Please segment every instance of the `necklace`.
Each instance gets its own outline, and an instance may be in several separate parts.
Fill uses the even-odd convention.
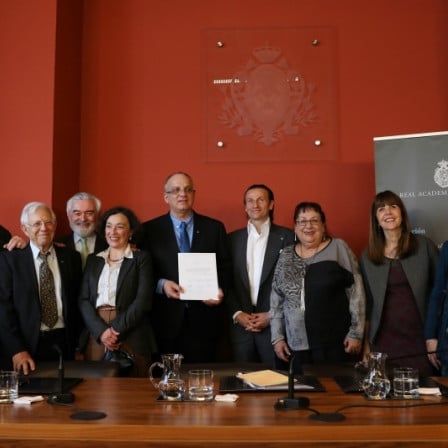
[[[108,260],[111,262],[117,263],[122,261],[124,257],[123,255],[121,258],[116,259],[112,259],[110,256],[110,253],[108,256]]]

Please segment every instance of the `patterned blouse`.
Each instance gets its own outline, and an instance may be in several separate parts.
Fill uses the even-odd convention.
[[[297,255],[294,245],[286,247],[280,255],[274,275],[270,300],[270,317],[272,344],[285,338],[289,346],[294,351],[311,349],[320,345],[342,343],[345,337],[362,340],[365,321],[365,293],[356,257],[346,243],[340,239],[333,239],[328,245],[312,257],[304,259]]]

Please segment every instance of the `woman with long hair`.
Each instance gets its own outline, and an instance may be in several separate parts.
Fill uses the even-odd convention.
[[[396,193],[389,190],[378,193],[375,197],[371,207],[369,240],[368,245],[361,257],[360,262],[367,298],[366,328],[363,352],[365,358],[370,351],[387,353],[389,364],[418,368],[421,376],[428,376],[434,373],[427,357],[423,329],[430,294],[434,279],[438,255],[437,246],[428,238],[421,235],[414,235],[411,231],[409,216],[402,200]]]

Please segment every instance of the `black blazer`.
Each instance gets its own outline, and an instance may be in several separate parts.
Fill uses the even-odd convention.
[[[142,247],[151,253],[154,265],[155,281],[164,278],[178,283],[178,247],[175,233],[170,215],[168,213],[142,224]],[[191,252],[202,253],[216,253],[216,257],[219,286],[223,289],[225,297],[228,288],[231,271],[231,262],[227,244],[225,227],[220,221],[195,213],[193,235],[191,247]],[[185,301],[169,299],[164,295],[156,294],[152,314],[152,321],[156,336],[168,339],[173,338],[180,332],[185,310]],[[216,336],[219,329],[216,323],[218,315],[221,311],[221,306],[208,306],[199,301],[189,301],[189,312],[203,329],[205,335]]]
[[[96,235],[94,251],[95,254],[107,249],[108,245],[104,237],[103,238],[100,234],[96,233]],[[76,250],[74,238],[74,234],[72,233],[67,235],[66,235],[58,239],[57,240],[58,243],[61,243],[70,248],[74,250]]]
[[[38,282],[31,248],[28,244],[27,248],[13,250],[12,252],[4,251],[0,253],[0,325],[1,357],[6,357],[10,362],[13,355],[22,351],[28,351],[33,358],[36,351],[39,338],[41,320]],[[70,249],[54,246],[56,253],[61,279],[61,295],[68,353],[74,354],[81,328],[80,314],[77,305],[77,299],[81,277],[81,259],[79,253]]]
[[[10,233],[7,229],[0,225],[0,251],[5,249],[3,249],[3,247],[4,244],[8,243],[11,238],[11,234]]]
[[[249,313],[253,312],[250,294],[250,288],[246,262],[246,256],[248,235],[246,227],[229,233],[229,240],[231,249],[233,265],[233,281],[231,293],[228,295],[227,305],[231,315],[240,310]],[[294,235],[293,231],[285,227],[271,224],[263,264],[257,301],[256,312],[268,312],[270,307],[270,297],[272,281],[273,276],[278,257],[283,248],[294,243]]]
[[[150,355],[156,350],[155,341],[151,327],[149,316],[153,301],[154,285],[151,256],[145,251],[137,251],[133,253],[133,258],[124,258],[120,269],[117,286],[116,304],[117,314],[116,318],[111,322],[111,326],[120,333],[119,339],[126,342],[135,352],[144,355]],[[90,254],[85,266],[79,300],[80,310],[87,328],[93,338],[99,342],[100,335],[109,327],[98,315],[96,308],[96,302],[98,294],[98,282],[105,263],[104,258]]]

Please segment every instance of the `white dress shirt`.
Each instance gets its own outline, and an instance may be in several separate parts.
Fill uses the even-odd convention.
[[[99,278],[98,287],[98,295],[95,307],[108,306],[116,307],[116,297],[118,278],[121,266],[124,258],[133,258],[133,253],[129,244],[124,253],[124,257],[118,262],[108,263],[109,255],[109,248],[97,254],[97,256],[105,259],[105,263]]]
[[[246,257],[248,277],[249,277],[251,301],[254,306],[256,306],[261,276],[264,260],[270,228],[270,219],[267,219],[261,226],[261,232],[260,234],[250,220],[247,225],[248,235]]]

